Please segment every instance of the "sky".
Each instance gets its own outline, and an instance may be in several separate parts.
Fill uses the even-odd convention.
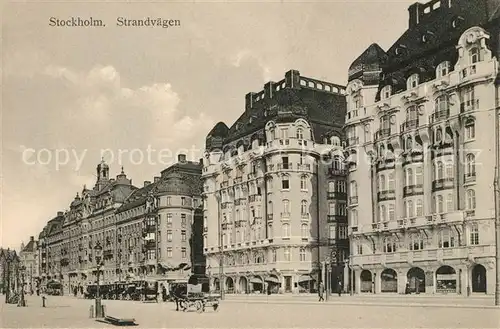
[[[299,70],[301,75],[346,85],[348,66],[372,43],[377,43],[386,51],[408,27],[408,6],[415,1],[365,1],[239,2],[121,2],[29,2],[5,4],[2,11],[2,35],[1,180],[1,223],[0,246],[18,249],[22,241],[27,242],[30,236],[37,236],[47,221],[66,209],[85,183],[88,188],[94,187],[97,165],[103,156],[110,166],[111,177],[116,176],[122,169],[138,188],[176,161],[177,153],[186,153],[189,160],[197,160],[202,156],[206,134],[220,120],[230,125],[243,113],[245,93],[261,91],[265,82],[281,80],[289,69]],[[116,27],[117,17],[129,19],[157,18],[179,20],[180,27]],[[49,26],[50,18],[63,19],[74,17],[101,19],[107,26],[99,28]]]

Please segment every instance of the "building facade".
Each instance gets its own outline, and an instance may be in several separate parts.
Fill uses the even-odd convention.
[[[39,267],[38,242],[34,240],[34,236],[31,236],[29,241],[26,245],[22,244],[19,255],[20,263],[24,268],[24,272],[25,276],[24,280],[25,284],[25,292],[33,292],[36,290],[39,274]]]
[[[220,121],[207,136],[203,171],[204,223],[204,251],[207,258],[207,271],[214,289],[222,288],[228,292],[243,293],[263,291],[269,287],[274,291],[291,292],[310,291],[322,280],[321,263],[326,261],[335,271],[335,281],[339,275],[343,280],[343,260],[348,254],[345,173],[343,165],[342,130],[345,114],[345,87],[301,76],[298,71],[290,70],[281,82],[267,82],[261,92],[246,94],[246,110],[230,128]]]
[[[387,52],[374,43],[350,66],[347,93],[348,110],[345,128],[349,168],[349,220],[352,253],[350,261],[354,279],[353,283],[357,292],[392,293],[418,292],[422,293],[493,294],[495,285],[495,217],[494,190],[495,168],[498,164],[498,113],[500,22],[500,1],[434,0],[425,4],[417,3],[409,7],[409,27]]]
[[[0,287],[0,292],[6,296],[6,302],[15,294],[19,292],[20,282],[20,260],[15,250],[6,249],[0,248],[0,280],[1,278]]]
[[[135,187],[123,171],[114,178],[110,178],[108,165],[103,161],[96,167],[97,177],[95,185],[92,189],[83,188],[75,197],[67,211],[59,212],[55,218],[49,221],[40,234],[37,252],[40,277],[40,282],[44,284],[52,280],[61,281],[65,292],[71,292],[77,287],[95,283],[99,277],[100,284],[107,284],[120,281],[146,279],[165,280],[187,279],[192,272],[203,275],[205,266],[202,245],[202,223],[201,180],[201,164],[187,161],[184,155],[180,155],[177,163],[163,171],[153,182],[144,182],[144,186],[140,188]],[[196,233],[191,229],[197,227]]]

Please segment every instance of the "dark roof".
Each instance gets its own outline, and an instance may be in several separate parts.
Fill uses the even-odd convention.
[[[209,137],[221,137],[223,138],[227,136],[229,129],[227,125],[223,122],[218,122],[214,127],[208,134]]]
[[[35,241],[30,240],[26,246],[25,246],[23,250],[20,251],[24,252],[34,252],[35,250]]]
[[[378,66],[386,60],[387,56],[386,52],[376,43],[372,43],[358,58],[356,58],[353,62],[349,68],[349,70],[353,69],[361,65],[372,66]]]
[[[1,260],[9,256],[14,257],[15,257],[15,259],[19,260],[18,256],[16,251],[12,249],[8,249],[0,248],[0,260]]]

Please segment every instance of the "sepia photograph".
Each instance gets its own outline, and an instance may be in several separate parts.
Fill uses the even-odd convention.
[[[154,328],[500,328],[500,0],[101,0],[6,0],[1,3],[0,210],[0,328],[110,328],[118,326]]]

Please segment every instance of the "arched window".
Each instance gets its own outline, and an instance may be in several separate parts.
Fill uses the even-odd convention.
[[[423,216],[423,203],[422,199],[417,199],[416,204],[416,213],[417,217],[419,217]]]
[[[419,75],[416,73],[410,76],[407,81],[407,89],[411,89],[416,88],[419,84]]]
[[[302,200],[301,203],[301,215],[307,215],[308,213],[308,209],[307,202],[306,200]]]
[[[356,181],[351,181],[350,184],[350,196],[353,197],[357,197],[358,194],[357,183]]]
[[[441,128],[437,128],[439,129],[436,129],[435,136],[436,136],[435,138],[435,142],[441,142],[442,138],[442,132]]]
[[[444,178],[444,166],[443,162],[439,161],[438,160],[437,165],[436,180],[439,180]]]
[[[410,238],[410,242],[409,249],[412,250],[420,250],[424,249],[424,244],[423,237],[419,234],[412,234]]]
[[[438,78],[438,79],[445,76],[449,73],[450,63],[449,61],[444,61],[439,64],[436,69],[436,78]]]
[[[471,153],[468,153],[466,157],[466,175],[469,176],[475,176],[476,172],[475,169],[476,169],[475,164],[475,155]]]
[[[437,97],[435,101],[435,112],[438,113],[442,113],[448,111],[449,107],[448,97],[445,95],[440,95],[442,96]]]
[[[301,176],[300,184],[301,188],[301,190],[307,190],[307,176],[303,175],[304,176]]]
[[[268,214],[273,214],[273,203],[274,202],[270,201],[268,203]]]
[[[283,209],[284,213],[289,214],[290,212],[290,201],[286,199],[284,199],[283,202]]]
[[[303,136],[304,138],[303,133],[303,129],[301,128],[297,128],[296,133],[296,138],[299,139],[304,139]]]
[[[351,210],[351,226],[355,227],[358,226],[358,213],[356,209],[352,209],[354,210]]]
[[[455,231],[449,228],[444,228],[439,232],[438,239],[438,244],[439,248],[450,248],[454,247],[456,242],[456,238]]]
[[[340,138],[338,136],[334,136],[330,139],[332,140],[332,145],[336,146],[340,146],[341,144]]]
[[[309,233],[309,228],[307,224],[302,224],[301,227],[301,234],[302,238],[309,238],[310,232]]]
[[[411,218],[415,217],[414,210],[414,205],[412,200],[409,200],[407,203],[408,210],[407,213],[409,218]]]
[[[299,253],[299,257],[300,257],[299,259],[301,262],[306,261],[306,252],[305,248],[300,248]]]
[[[475,138],[475,122],[473,119],[469,119],[465,124],[465,141],[472,140]]]
[[[469,230],[470,241],[470,245],[478,245],[479,243],[479,228],[478,223],[472,223]]]
[[[334,181],[330,181],[328,184],[328,192],[335,192],[335,183]]]
[[[392,93],[392,87],[391,85],[387,85],[382,88],[380,96],[382,100],[385,99],[390,98],[390,97]]]
[[[480,52],[478,48],[475,47],[469,50],[469,56],[470,64],[474,64],[480,61]]]
[[[408,168],[407,171],[407,186],[412,186],[414,185],[414,181],[413,170],[412,168]]]
[[[437,211],[437,198],[435,195],[432,199],[432,205],[431,203],[432,209],[432,213],[436,213]]]
[[[386,186],[386,179],[384,174],[381,174],[379,177],[379,190],[381,191],[385,191],[387,189]]]
[[[448,212],[452,212],[454,209],[453,195],[452,193],[448,193],[447,195],[446,206],[446,211]]]
[[[285,238],[289,238],[291,233],[290,230],[290,225],[287,223],[283,223],[282,226],[282,237]]]
[[[387,253],[392,253],[397,251],[396,245],[395,241],[391,238],[384,238],[383,242],[384,244],[384,252]]]
[[[406,140],[406,150],[410,151],[413,147],[413,141],[412,137],[408,137]]]
[[[438,195],[437,198],[437,212],[439,213],[443,213],[444,211],[443,197],[442,195]]]
[[[470,189],[466,191],[467,199],[467,203],[466,205],[468,210],[474,210],[476,207],[476,201],[475,190],[471,189]]]

